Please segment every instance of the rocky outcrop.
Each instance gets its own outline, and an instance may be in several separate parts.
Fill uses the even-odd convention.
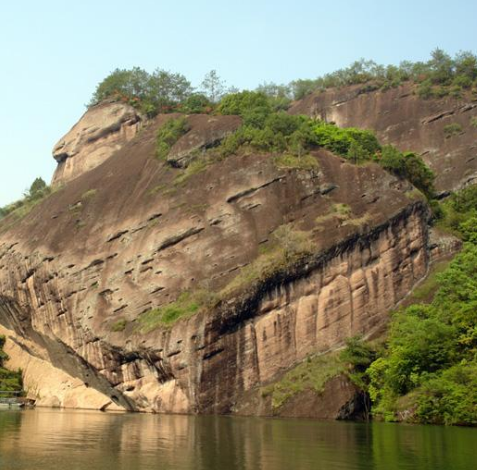
[[[438,190],[444,193],[477,182],[477,128],[474,123],[477,118],[477,104],[476,97],[467,92],[461,99],[451,97],[422,99],[416,94],[414,86],[409,83],[386,91],[376,90],[370,92],[368,86],[356,85],[313,94],[294,104],[289,112],[296,114],[307,114],[344,127],[357,127],[375,130],[382,143],[392,143],[404,151],[417,151],[437,175],[436,184]],[[445,128],[450,124],[460,125],[460,130],[448,133]]]
[[[41,347],[36,341],[31,341],[24,335],[19,336],[15,331],[0,325],[0,334],[9,338],[5,352],[9,355],[8,367],[13,370],[22,369],[24,387],[27,391],[29,398],[35,401],[36,406],[49,407],[91,409],[105,411],[120,411],[126,409],[106,394],[101,392],[97,389],[89,386],[88,382],[71,375],[59,366],[54,365],[56,361],[48,349]]]
[[[438,227],[433,227],[429,233],[429,243],[430,259],[431,263],[439,262],[439,261],[452,259],[454,255],[460,251],[462,247],[462,240],[451,234],[447,231],[440,230]]]
[[[105,102],[90,108],[65,136],[63,136],[53,149],[53,156],[58,163],[58,166],[53,177],[52,185],[57,186],[67,182],[96,167],[102,163],[136,135],[140,127],[141,118],[137,112],[132,106],[119,102]]]
[[[229,413],[245,407],[249,393],[276,380],[309,355],[340,348],[347,337],[360,333],[368,335],[381,331],[387,320],[387,314],[427,272],[427,208],[423,202],[410,198],[412,187],[386,173],[378,165],[355,166],[325,151],[315,152],[316,170],[279,169],[270,155],[233,156],[190,174],[153,158],[159,117],[154,124],[93,170],[79,176],[53,194],[21,221],[0,223],[0,323],[21,351],[16,362],[45,360],[77,382],[69,388],[78,392],[77,406],[119,406],[126,409],[160,412]],[[145,331],[140,320],[146,312],[176,300],[183,292],[221,293],[213,308],[182,319],[171,326]],[[267,274],[254,276],[254,268],[273,251],[277,229],[285,225],[306,235],[310,253]],[[58,389],[57,383],[42,382],[31,388],[33,394],[70,407],[75,401]],[[87,405],[84,391],[92,388],[100,393]],[[33,367],[27,367],[25,382],[35,383]]]
[[[362,420],[366,419],[365,407],[364,402],[366,398],[363,394],[343,373],[328,380],[324,387],[323,391],[319,393],[313,390],[308,389],[296,394],[283,405],[278,413],[271,413],[269,414],[282,417],[303,418],[312,418],[326,420]]]

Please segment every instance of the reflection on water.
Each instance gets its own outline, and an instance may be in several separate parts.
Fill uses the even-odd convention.
[[[280,420],[252,418],[167,416],[163,415],[113,414],[38,409],[18,412],[0,411],[0,469],[17,470],[113,470],[159,469],[164,470],[233,470],[237,469],[278,470],[335,470],[352,469],[399,470],[403,469],[438,470],[468,470],[477,468],[477,430],[467,429],[377,424],[372,425],[301,420]]]

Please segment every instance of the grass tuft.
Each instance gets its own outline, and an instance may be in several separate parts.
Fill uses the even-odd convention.
[[[281,380],[262,389],[262,396],[272,395],[272,408],[276,410],[283,406],[287,401],[297,394],[307,390],[312,390],[318,393],[322,393],[327,381],[345,371],[345,366],[339,357],[339,353],[331,353],[325,355],[310,357],[290,371],[286,373]]]
[[[283,155],[276,156],[273,161],[276,167],[280,169],[288,169],[309,170],[313,170],[319,168],[319,164],[316,158],[309,154],[308,155],[298,156],[290,154],[281,154]]]
[[[121,319],[117,321],[111,326],[111,331],[116,332],[122,332],[124,331],[126,327],[128,322],[124,319]]]
[[[179,296],[177,300],[166,305],[150,310],[139,317],[139,330],[143,333],[147,333],[154,330],[159,327],[170,327],[176,322],[181,319],[188,318],[194,315],[203,309],[213,304],[214,300],[214,295],[205,290],[199,290],[192,292],[184,292]]]

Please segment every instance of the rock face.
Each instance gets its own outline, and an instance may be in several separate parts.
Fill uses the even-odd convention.
[[[147,282],[135,285],[134,276],[147,280],[141,260],[130,266],[137,274],[127,273],[128,262],[124,259],[119,270],[116,264],[118,256],[102,264],[90,263],[73,271],[52,260],[42,261],[39,253],[25,265],[17,246],[7,249],[1,260],[14,268],[3,281],[23,287],[17,291],[13,305],[23,305],[24,313],[1,305],[2,322],[14,330],[8,335],[33,357],[38,357],[35,349],[25,347],[25,337],[44,345],[52,362],[60,360],[58,367],[70,370],[83,383],[87,383],[128,408],[160,412],[232,412],[250,390],[271,382],[312,353],[325,352],[340,346],[347,337],[359,334],[372,334],[382,329],[387,319],[386,312],[404,298],[415,282],[424,276],[427,262],[425,209],[419,204],[410,206],[387,223],[367,233],[356,235],[308,260],[305,266],[296,266],[274,279],[270,279],[237,298],[232,299],[213,312],[179,322],[170,329],[144,335],[130,332],[112,333],[108,326],[120,315],[133,321],[139,310],[148,304],[154,291]],[[194,234],[195,240],[185,244],[184,250],[197,253],[202,241]],[[25,383],[30,387],[37,379],[37,370],[26,369]],[[54,394],[50,384],[33,390],[41,396]],[[128,280],[137,292],[124,303]],[[74,364],[61,364],[63,354],[71,354]],[[153,273],[162,265],[159,259],[153,263]],[[58,396],[58,404],[69,405]]]
[[[426,100],[419,98],[411,84],[406,84],[397,88],[386,91],[368,91],[362,84],[310,95],[293,106],[290,111],[296,114],[305,114],[323,119],[329,122],[335,122],[338,126],[374,129],[383,143],[392,143],[404,151],[408,150],[418,152],[428,164],[437,173],[436,188],[443,192],[458,189],[467,184],[475,183],[477,179],[477,127],[472,119],[477,119],[477,97],[467,94],[461,99],[447,97],[439,99],[434,98]],[[457,124],[462,127],[452,135],[446,134],[446,127],[450,124]]]
[[[139,115],[133,107],[123,103],[115,102],[107,102],[91,107],[64,137],[63,136],[53,149],[53,157],[58,161],[58,166],[53,177],[52,185],[57,186],[67,182],[96,167],[102,163],[136,135],[140,127],[141,119]]]
[[[365,397],[349,379],[343,375],[337,375],[326,382],[323,392],[319,393],[312,390],[306,390],[295,395],[287,401],[278,414],[281,417],[326,419],[329,420],[362,420],[366,419],[364,404]]]
[[[241,118],[237,116],[221,116],[199,115],[190,115],[187,120],[191,129],[171,148],[166,161],[174,167],[181,168],[186,168],[197,154],[217,145],[226,137],[238,129],[242,122]]]
[[[160,115],[137,133],[142,121],[133,108],[119,103],[105,103],[89,110],[53,150],[59,164],[53,180],[58,189],[20,221],[10,217],[0,221],[0,334],[5,334],[12,367],[22,367],[29,396],[46,406],[190,413],[276,414],[261,389],[275,383],[310,356],[337,350],[348,337],[360,334],[370,337],[382,333],[390,312],[427,273],[429,261],[449,256],[458,248],[454,240],[435,232],[429,241],[427,207],[410,185],[393,177],[374,164],[355,166],[323,150],[311,153],[317,164],[313,170],[283,169],[273,155],[244,155],[188,167],[191,161],[235,130],[241,123],[240,117],[187,116],[190,129],[172,148],[167,162],[154,159],[157,130],[169,119],[180,115]],[[421,153],[438,175],[437,186],[443,192],[472,182],[477,174],[476,130],[471,123],[477,112],[477,105],[471,98],[419,100],[409,84],[386,92],[364,90],[359,86],[312,95],[292,107],[291,112],[311,115],[342,125],[376,129],[381,140]],[[355,388],[341,375],[327,382],[322,394],[307,389],[284,404],[277,414],[294,417],[347,418],[360,412]],[[169,326],[145,329],[143,319],[153,309],[166,306],[182,296],[196,292],[216,298],[206,309],[190,313]],[[290,232],[306,238],[307,254],[282,261],[274,270],[264,269],[277,243],[288,246]],[[462,125],[462,132],[446,137],[445,127],[453,122]]]
[[[78,176],[39,205],[24,220],[0,224],[0,322],[12,344],[9,350],[16,365],[50,363],[50,372],[61,371],[67,392],[54,381],[39,381],[34,367],[25,367],[25,382],[32,397],[46,397],[58,406],[113,407],[156,412],[231,413],[246,409],[249,397],[262,386],[272,383],[309,355],[336,349],[350,336],[361,333],[369,336],[383,329],[388,311],[404,298],[415,283],[427,273],[427,206],[414,198],[411,186],[387,174],[378,165],[355,166],[325,151],[314,152],[316,170],[281,169],[270,155],[232,156],[193,174],[154,159],[156,130],[167,118],[161,115],[136,138],[90,172]],[[211,309],[147,333],[140,328],[143,313],[177,299],[181,293],[198,291],[225,292]],[[266,275],[248,277],[272,249],[276,230],[286,225],[307,234],[310,253]]]
[[[60,367],[54,365],[55,359],[47,348],[42,348],[38,342],[31,341],[23,334],[21,338],[13,331],[0,325],[0,334],[10,338],[7,344],[6,352],[10,358],[8,364],[11,369],[22,369],[29,396],[35,400],[35,406],[75,408],[115,411],[124,410],[122,406],[118,405],[107,395],[92,387],[79,378],[71,375]]]

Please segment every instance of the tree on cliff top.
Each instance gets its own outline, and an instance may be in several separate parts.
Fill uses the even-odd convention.
[[[88,106],[92,106],[104,100],[109,99],[126,102],[132,105],[150,117],[162,112],[170,111],[192,94],[193,89],[190,83],[182,74],[169,72],[158,68],[151,74],[137,66],[131,69],[116,69],[110,74],[98,85]]]
[[[90,105],[94,105],[108,98],[120,98],[124,97],[131,100],[136,99],[141,100],[146,99],[149,85],[150,75],[144,70],[138,67],[135,67],[129,70],[125,69],[116,69],[100,82],[96,89],[90,102]]]
[[[215,104],[222,98],[226,91],[225,85],[225,81],[220,78],[216,70],[212,70],[207,73],[200,87],[204,90],[204,93],[211,102]]]
[[[37,197],[41,197],[44,193],[48,186],[47,185],[45,181],[40,177],[34,180],[29,189],[27,196],[34,199]]]
[[[397,66],[393,65],[384,66],[368,60],[362,59],[356,61],[349,66],[313,79],[301,79],[291,82],[290,86],[294,99],[300,99],[313,92],[324,89],[360,84],[367,84],[362,90],[367,91],[395,87],[406,81],[409,81],[424,85],[417,90],[420,96],[426,98],[434,96],[444,96],[448,94],[458,97],[460,91],[473,87],[477,89],[477,56],[469,51],[459,52],[453,57],[437,47],[431,54],[431,58],[427,62],[421,61],[416,62],[404,61]]]

